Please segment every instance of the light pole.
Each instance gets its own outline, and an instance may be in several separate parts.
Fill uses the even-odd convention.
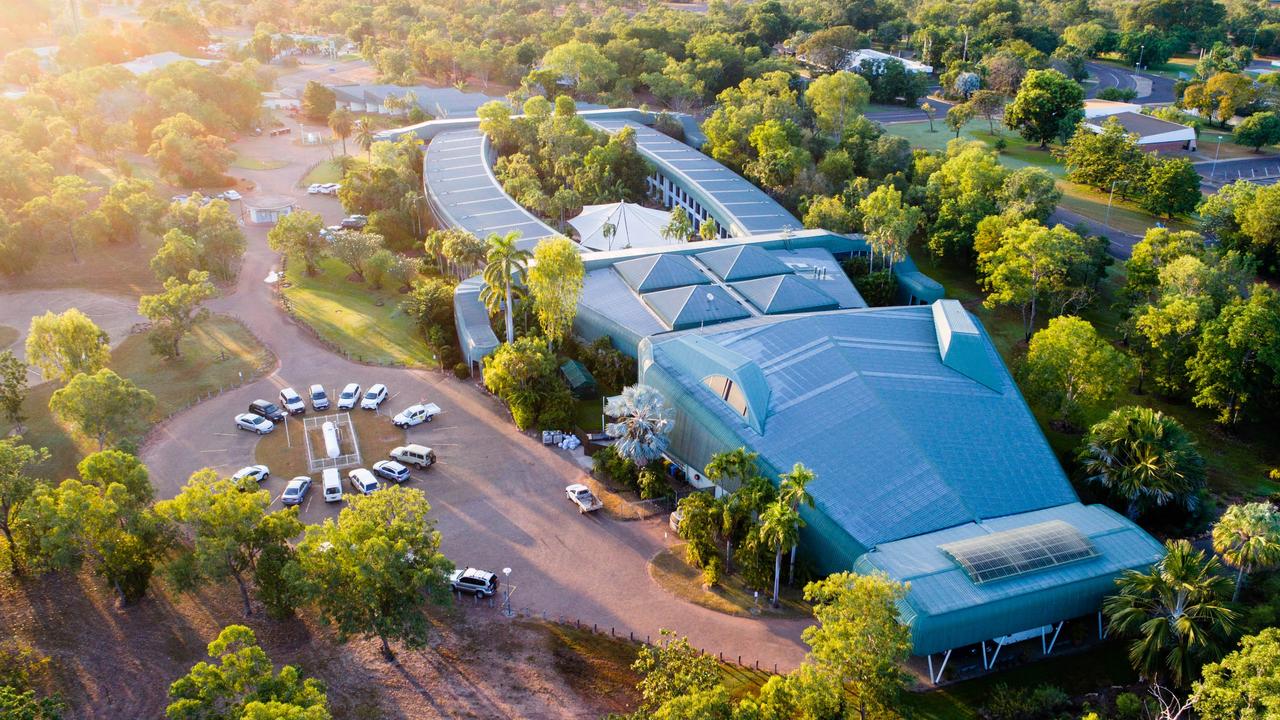
[[[1213,163],[1211,167],[1211,174],[1209,179],[1212,181],[1216,173],[1216,166],[1218,159],[1223,136],[1219,134],[1217,139],[1217,143],[1215,151],[1215,155]]]
[[[504,575],[504,599],[502,611],[503,615],[510,618],[515,616],[510,603],[511,588],[509,582],[509,578],[512,571],[511,567],[504,567],[502,571]]]
[[[1139,71],[1141,67],[1143,54],[1144,54],[1145,46],[1144,44],[1140,46],[1140,52],[1137,63],[1135,65],[1135,74]]]
[[[1116,187],[1119,184],[1127,184],[1129,181],[1119,180],[1114,180],[1111,185],[1106,213],[1104,222],[1104,226],[1110,229],[1109,221],[1111,212],[1112,204]]]

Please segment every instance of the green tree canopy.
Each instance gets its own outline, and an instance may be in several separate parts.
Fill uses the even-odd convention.
[[[109,337],[87,316],[75,307],[60,314],[49,312],[32,318],[26,342],[26,355],[29,362],[37,368],[45,379],[66,382],[78,373],[92,373],[104,367],[110,360]]]
[[[412,649],[425,645],[430,627],[423,611],[429,601],[444,602],[449,593],[448,576],[454,565],[439,552],[440,536],[427,516],[431,508],[421,491],[394,485],[371,495],[353,495],[336,519],[308,527],[306,537],[298,551],[305,575],[318,592],[314,595],[323,619],[335,627],[342,642],[352,636],[378,637],[384,653],[391,658],[390,641],[398,641]]]
[[[49,405],[50,411],[60,420],[70,424],[84,436],[96,440],[99,451],[107,446],[131,441],[141,436],[151,425],[156,402],[153,394],[106,368],[91,374],[81,373],[72,378],[67,384],[53,393]]]
[[[271,660],[261,648],[252,629],[241,625],[229,625],[208,646],[209,661],[200,661],[184,676],[173,682],[169,689],[170,703],[165,711],[167,720],[266,720],[270,718],[286,718],[290,720],[331,720],[325,687],[321,681],[304,677],[296,666],[286,664],[277,674]]]
[[[1083,116],[1084,93],[1080,85],[1056,70],[1030,70],[1023,80],[1013,101],[1005,110],[1005,123],[1008,127],[1019,131],[1027,140],[1038,142],[1043,149],[1054,139],[1070,136]]]
[[[1062,420],[1070,421],[1078,419],[1082,408],[1098,405],[1108,400],[1124,387],[1132,373],[1130,360],[1100,337],[1090,323],[1077,317],[1065,316],[1052,319],[1045,328],[1035,333],[1030,342],[1023,373],[1026,393]]]
[[[1206,323],[1196,355],[1187,363],[1195,393],[1193,400],[1196,406],[1217,409],[1219,422],[1232,425],[1280,382],[1280,294],[1266,285],[1259,284],[1254,286],[1248,299],[1237,299],[1226,306],[1217,318]]]
[[[1212,535],[1214,550],[1222,556],[1225,562],[1238,570],[1232,602],[1238,600],[1240,591],[1247,575],[1255,570],[1273,567],[1280,562],[1280,514],[1272,504],[1259,502],[1231,505],[1213,526]]]
[[[319,214],[307,211],[294,211],[282,217],[271,229],[268,234],[268,245],[271,250],[302,261],[307,275],[315,275],[317,271],[317,263],[324,254],[328,244],[321,232],[324,228],[324,222]]]
[[[1237,648],[1218,662],[1207,664],[1202,670],[1202,679],[1195,683],[1193,696],[1196,715],[1204,720],[1260,720],[1280,715],[1280,628],[1272,627],[1242,638]]]
[[[561,236],[540,241],[533,251],[533,265],[527,273],[527,283],[537,317],[544,334],[552,345],[562,342],[571,330],[584,280],[585,272],[581,255],[571,241]]]
[[[1106,418],[1092,426],[1083,440],[1078,456],[1088,481],[1102,486],[1126,502],[1128,516],[1135,520],[1144,510],[1176,503],[1192,510],[1197,504],[1207,478],[1204,460],[1190,435],[1176,419],[1155,410],[1134,406],[1125,406],[1112,411]]]
[[[174,276],[166,279],[161,293],[140,296],[138,312],[152,322],[149,339],[154,351],[165,358],[177,358],[181,356],[181,340],[198,324],[208,317],[209,311],[201,307],[204,302],[216,294],[216,289],[208,279],[210,273],[190,270],[185,283]]]
[[[1030,339],[1035,326],[1038,310],[1043,306],[1073,296],[1087,297],[1089,289],[1081,285],[1080,278],[1073,276],[1072,269],[1089,261],[1082,237],[1060,225],[1048,229],[1035,220],[1028,219],[1004,229],[992,245],[979,247],[978,264],[983,284],[989,292],[984,304],[989,308],[1012,305],[1021,308],[1025,338]]]
[[[811,82],[805,91],[805,100],[814,113],[817,127],[821,132],[838,138],[842,136],[845,128],[852,117],[862,113],[870,99],[870,87],[866,80],[858,74],[843,70],[820,76]]]

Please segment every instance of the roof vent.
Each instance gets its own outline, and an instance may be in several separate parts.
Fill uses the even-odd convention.
[[[940,355],[944,365],[997,392],[1002,392],[1004,385],[1001,374],[998,369],[985,341],[973,320],[957,299],[940,299],[931,305]]]

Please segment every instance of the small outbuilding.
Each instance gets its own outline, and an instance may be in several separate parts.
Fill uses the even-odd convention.
[[[256,225],[273,225],[282,217],[289,214],[293,211],[295,202],[291,197],[279,195],[258,195],[243,199],[243,204],[246,223]]]
[[[574,360],[568,360],[560,366],[559,371],[569,387],[572,395],[577,399],[582,399],[595,397],[599,394],[598,387],[594,378],[587,368],[581,362]]]
[[[1137,144],[1144,149],[1150,151],[1173,150],[1196,150],[1196,131],[1191,127],[1140,113],[1140,106],[1120,102],[1091,100],[1086,103],[1084,128],[1095,133],[1101,133],[1105,123],[1114,120],[1129,134],[1136,136]]]

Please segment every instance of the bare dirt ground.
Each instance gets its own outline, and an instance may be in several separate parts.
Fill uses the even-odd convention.
[[[0,635],[14,638],[51,658],[52,676],[45,691],[60,691],[69,705],[68,719],[163,718],[168,685],[205,657],[206,644],[226,625],[240,623],[252,627],[264,649],[277,665],[294,664],[326,683],[334,717],[350,719],[505,718],[594,718],[635,708],[634,676],[629,667],[637,652],[634,645],[553,623],[505,618],[495,609],[462,605],[432,612],[435,629],[429,649],[411,651],[398,648],[398,664],[384,661],[376,641],[354,640],[346,646],[338,645],[331,630],[305,616],[289,622],[272,622],[258,611],[247,621],[240,611],[236,590],[228,584],[195,595],[170,596],[162,590],[133,606],[120,610],[107,590],[88,575],[58,575],[39,578],[6,579],[0,586]]]

